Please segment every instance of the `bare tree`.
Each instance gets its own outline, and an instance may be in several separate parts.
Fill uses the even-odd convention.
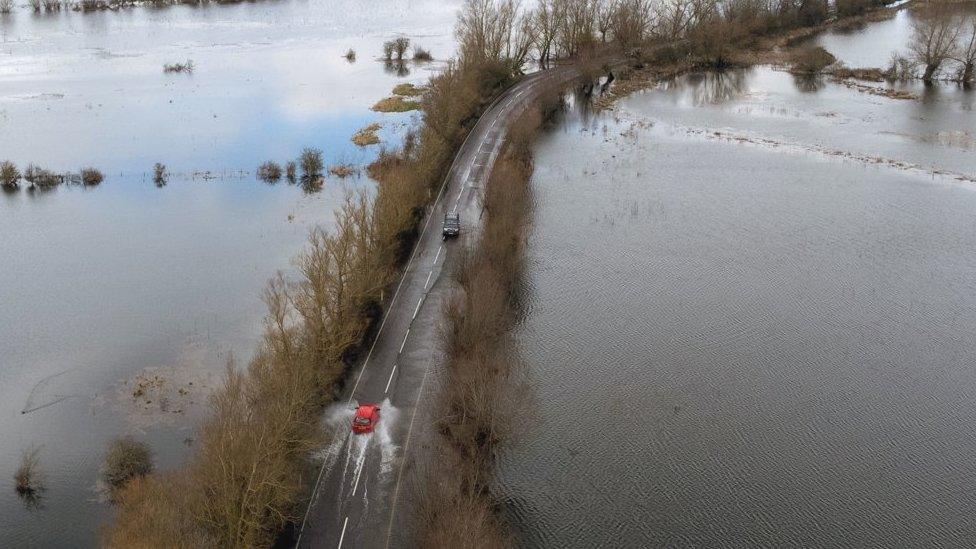
[[[614,38],[623,48],[628,49],[640,46],[647,37],[653,22],[652,4],[650,0],[619,0],[612,16],[611,26]]]
[[[562,0],[564,8],[557,37],[557,43],[562,53],[570,57],[575,56],[583,49],[592,43],[595,39],[596,15],[598,5],[596,0]]]
[[[595,0],[595,4],[596,28],[600,35],[601,42],[606,43],[612,26],[613,15],[618,9],[618,0]]]
[[[462,59],[470,61],[483,59],[508,60],[516,67],[520,67],[528,56],[535,39],[535,28],[530,16],[524,13],[517,0],[466,0],[458,17],[455,34],[459,44]]]
[[[562,17],[563,3],[559,0],[539,0],[536,8],[532,15],[536,39],[535,43],[540,65],[544,68],[548,66],[552,57],[554,45],[559,29],[559,23]]]
[[[965,83],[972,82],[976,76],[976,44],[976,18],[970,18],[968,28],[964,28],[960,30],[960,36],[961,40],[953,57],[957,61],[962,65],[960,80]]]
[[[909,49],[915,59],[924,67],[923,80],[930,83],[935,77],[944,61],[950,58],[956,46],[956,41],[960,31],[960,27],[945,5],[936,5],[920,13],[918,18],[913,22],[913,34]]]

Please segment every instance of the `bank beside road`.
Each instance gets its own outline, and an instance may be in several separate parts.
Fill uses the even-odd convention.
[[[411,453],[429,424],[418,419],[425,412],[431,376],[442,359],[438,336],[443,302],[451,294],[452,284],[446,267],[458,246],[480,231],[482,191],[502,147],[507,125],[517,118],[546,90],[562,87],[581,74],[575,66],[563,66],[527,76],[504,92],[482,116],[463,143],[433,205],[429,209],[419,238],[368,355],[341,399],[350,406],[358,402],[384,403],[378,431],[368,435],[353,435],[347,423],[337,425],[332,451],[326,455],[296,544],[301,547],[395,547],[411,545],[410,514],[401,506],[411,495],[406,488]],[[455,241],[442,240],[440,223],[446,213],[459,213],[462,224],[462,238]]]

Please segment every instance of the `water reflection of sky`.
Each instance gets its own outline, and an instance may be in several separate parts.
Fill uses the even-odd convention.
[[[309,194],[284,182],[270,186],[251,176],[210,179],[182,177],[191,171],[253,171],[263,160],[289,161],[306,145],[324,149],[327,162],[367,163],[380,147],[358,148],[348,140],[357,129],[372,121],[382,122],[381,139],[393,146],[416,114],[379,114],[368,109],[400,82],[421,83],[441,64],[407,65],[408,74],[390,73],[376,58],[384,41],[402,32],[443,60],[453,53],[452,27],[457,1],[287,1],[250,3],[34,16],[25,7],[0,20],[0,158],[67,171],[91,164],[104,170],[107,180],[98,188],[63,187],[49,192],[0,193],[0,422],[0,471],[11,474],[25,448],[38,444],[47,487],[40,510],[27,511],[11,490],[0,497],[0,546],[92,546],[109,510],[96,496],[95,486],[105,446],[110,438],[128,432],[152,444],[160,467],[173,467],[191,450],[192,426],[206,410],[203,387],[232,354],[245,363],[260,338],[263,286],[279,270],[289,271],[312,226],[331,223],[332,212],[346,192],[373,188],[365,176],[341,181],[329,176],[321,192]],[[159,414],[130,410],[124,382],[147,368],[196,380],[186,413],[161,419]],[[155,188],[148,173],[157,161],[174,174],[165,188]],[[162,65],[190,59],[197,65],[194,74],[163,74]],[[342,58],[349,47],[358,53],[355,64]]]
[[[136,9],[82,15],[70,13],[41,17],[20,10],[4,24],[0,71],[5,83],[0,98],[0,147],[3,156],[21,164],[33,162],[61,170],[77,169],[81,165],[96,165],[108,173],[146,171],[158,160],[177,170],[251,169],[263,159],[287,160],[305,145],[323,148],[327,154],[353,161],[363,158],[347,139],[365,121],[405,121],[408,115],[378,115],[368,109],[398,81],[422,82],[439,64],[407,66],[411,73],[399,79],[391,76],[376,59],[383,41],[403,31],[443,60],[453,53],[451,31],[455,4],[425,2],[364,4],[349,2],[282,2],[196,8],[181,6],[158,10]],[[163,74],[163,64],[192,59],[197,67],[193,74]],[[349,64],[342,56],[350,47],[358,53],[358,61]]]
[[[624,101],[625,105],[650,114],[662,125],[708,133],[718,131],[756,140],[765,139],[803,149],[821,149],[907,162],[935,170],[941,169],[976,177],[976,157],[971,153],[974,149],[973,130],[976,126],[976,113],[973,109],[976,92],[951,85],[911,88],[920,95],[920,100],[897,100],[852,90],[824,78],[810,82],[767,66],[749,69],[706,74],[690,74]]]

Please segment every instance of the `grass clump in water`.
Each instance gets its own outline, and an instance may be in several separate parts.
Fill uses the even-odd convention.
[[[195,68],[194,62],[192,60],[188,60],[182,63],[164,64],[164,73],[190,73],[194,72]]]
[[[153,171],[153,180],[156,186],[159,187],[165,186],[168,176],[165,165],[157,162],[154,166]]]
[[[0,186],[12,188],[17,187],[22,174],[13,163],[9,161],[4,161],[0,163]]]
[[[288,161],[285,167],[285,171],[287,180],[291,183],[295,183],[297,178],[296,174],[297,170],[297,165],[295,161]]]
[[[282,175],[282,169],[280,165],[273,161],[267,161],[259,166],[257,170],[257,177],[263,181],[270,183],[278,182]]]
[[[34,495],[43,489],[39,471],[39,448],[32,448],[22,454],[21,463],[14,476],[15,484],[15,491],[22,497],[29,497]]]
[[[409,100],[405,99],[401,96],[393,96],[382,99],[372,106],[372,111],[388,113],[402,112],[406,112],[420,109],[421,105],[418,101]]]
[[[424,49],[420,46],[416,46],[414,50],[413,59],[416,61],[428,62],[433,60],[433,57],[429,50]]]
[[[356,54],[355,50],[351,49],[348,49],[344,56],[344,57],[348,62],[352,63],[356,61]]]
[[[80,175],[82,184],[86,186],[94,186],[99,184],[105,179],[101,171],[92,167],[86,167],[81,169]]]
[[[153,468],[151,451],[147,445],[130,437],[117,438],[112,442],[106,455],[103,479],[112,491],[120,489],[133,478],[144,476],[152,472]]]
[[[353,135],[351,139],[353,143],[359,146],[366,146],[376,144],[380,142],[377,132],[381,127],[379,123],[373,123],[359,130]]]
[[[354,166],[350,164],[343,163],[339,164],[333,165],[329,167],[329,173],[337,177],[341,178],[345,178],[352,175],[358,173],[358,169]]]
[[[393,89],[393,94],[400,96],[413,97],[421,96],[424,92],[424,88],[416,86],[410,83],[397,84]]]

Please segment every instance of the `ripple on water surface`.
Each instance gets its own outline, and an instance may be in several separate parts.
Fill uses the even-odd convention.
[[[976,494],[966,488],[976,482],[976,338],[971,337],[976,318],[976,188],[950,178],[816,152],[822,146],[974,173],[972,154],[948,143],[906,147],[882,132],[907,124],[918,134],[939,131],[940,120],[969,116],[958,96],[935,107],[863,96],[839,87],[812,93],[763,69],[739,83],[712,82],[722,97],[696,89],[694,79],[637,96],[606,116],[572,116],[538,145],[534,182],[538,198],[530,255],[530,313],[519,333],[539,414],[501,460],[499,483],[522,541],[531,546],[970,546],[976,539]],[[790,148],[704,137],[715,130],[792,143]],[[922,107],[930,111],[929,121],[910,120]],[[824,108],[837,111],[837,117],[816,116]],[[772,114],[757,117],[748,111],[758,108]]]

